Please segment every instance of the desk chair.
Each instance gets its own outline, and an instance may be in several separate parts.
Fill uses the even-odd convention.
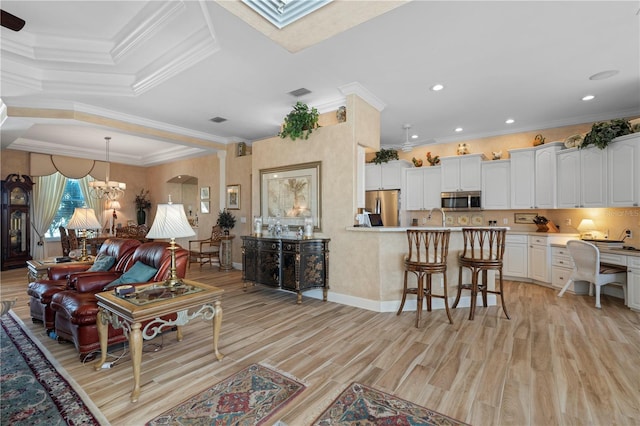
[[[601,264],[599,249],[594,244],[580,240],[571,240],[567,242],[567,246],[574,263],[574,269],[566,284],[558,294],[561,298],[573,281],[585,281],[589,282],[589,295],[593,297],[593,288],[595,287],[596,298],[595,307],[601,309],[600,297],[601,287],[605,285],[610,284],[621,286],[623,290],[625,305],[627,304],[626,273],[626,268],[621,266],[615,265]]]
[[[404,282],[402,300],[397,315],[402,312],[406,299],[407,294],[417,294],[416,328],[419,328],[424,298],[427,302],[427,311],[432,311],[432,297],[444,299],[444,304],[449,322],[453,324],[448,302],[446,269],[447,265],[448,247],[450,234],[450,230],[407,230],[408,246],[408,253],[404,261]],[[432,274],[443,274],[443,295],[436,295],[432,293]],[[412,288],[408,287],[408,272],[415,274],[417,281],[417,286]]]

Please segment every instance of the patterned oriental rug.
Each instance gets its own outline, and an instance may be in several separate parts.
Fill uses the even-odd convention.
[[[243,426],[262,425],[268,420],[279,410],[304,390],[306,386],[297,380],[287,375],[258,364],[253,364],[246,368],[208,389],[192,397],[148,422],[147,425],[236,425]]]
[[[51,355],[30,332],[19,319],[11,312],[0,317],[0,357],[1,361],[0,372],[0,423],[14,425],[93,425],[108,424],[107,420],[83,391]]]
[[[364,385],[354,382],[348,386],[314,422],[313,426],[339,426],[400,425],[412,426],[425,425],[436,425],[440,426],[447,425],[469,425],[439,413]]]

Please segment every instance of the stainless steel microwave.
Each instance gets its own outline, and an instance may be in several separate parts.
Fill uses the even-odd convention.
[[[441,192],[441,206],[444,211],[453,211],[458,210],[462,211],[467,210],[481,210],[481,191],[460,191],[456,192]]]

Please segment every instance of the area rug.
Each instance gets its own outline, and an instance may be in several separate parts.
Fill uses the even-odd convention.
[[[13,313],[9,313],[0,317],[0,359],[2,360],[0,370],[0,423],[14,425],[93,425],[108,424],[107,420],[81,389],[43,346],[39,346],[39,342]]]
[[[304,390],[306,386],[295,378],[262,365],[253,364],[246,368],[208,389],[192,397],[148,422],[147,425],[237,425],[241,426],[262,425],[268,420],[279,410]]]
[[[350,384],[314,422],[314,426],[338,425],[342,426],[353,425],[363,426],[368,425],[405,425],[409,426],[426,425],[469,425],[434,411],[364,385],[355,382]]]

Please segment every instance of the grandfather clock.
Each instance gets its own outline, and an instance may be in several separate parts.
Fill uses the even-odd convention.
[[[1,183],[2,257],[1,270],[26,267],[26,261],[30,260],[30,214],[31,192],[34,184],[28,175],[10,174]]]

